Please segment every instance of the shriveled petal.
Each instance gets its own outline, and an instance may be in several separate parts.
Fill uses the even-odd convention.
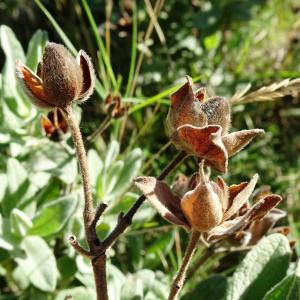
[[[254,245],[266,234],[270,231],[278,220],[285,217],[287,213],[277,208],[273,208],[270,212],[265,215],[262,219],[253,221],[250,226],[247,230],[251,235],[251,238],[248,243],[250,245]]]
[[[60,109],[55,109],[48,112],[47,117],[42,116],[41,120],[42,128],[43,126],[46,132],[47,131],[45,128],[45,127],[50,125],[48,124],[49,120],[51,124],[54,128],[55,129],[59,129],[63,132],[61,133],[66,133],[68,130],[68,125],[66,120]]]
[[[230,206],[232,202],[235,197],[248,185],[248,182],[241,182],[243,183],[231,185],[229,188],[229,192]]]
[[[232,201],[230,206],[226,212],[224,213],[223,220],[227,220],[240,210],[239,209],[248,201],[248,200],[252,193],[254,189],[258,179],[258,175],[256,174],[255,174],[248,184],[244,186],[245,187],[241,190],[239,192]]]
[[[192,87],[192,80],[190,76],[186,76],[187,82],[176,91],[170,95],[171,102],[171,106],[175,108],[177,106],[183,101],[186,101],[187,98],[189,98],[193,100],[195,97]]]
[[[227,168],[228,160],[227,153],[222,141],[221,134],[222,128],[217,125],[211,125],[203,127],[198,127],[190,125],[183,125],[178,128],[177,131],[180,139],[186,143],[186,148],[190,150],[193,154],[202,159],[205,159],[207,163],[218,171],[222,172],[226,172]]]
[[[274,222],[276,222],[281,219],[286,217],[287,215],[287,213],[286,212],[282,210],[277,208],[273,208],[266,216],[265,218],[268,218]]]
[[[164,182],[160,181],[153,177],[139,177],[134,179],[135,184],[141,191],[161,216],[170,222],[177,225],[182,226],[189,230],[190,226],[183,214],[180,205],[180,198],[174,195],[168,185]]]
[[[58,128],[62,130],[63,133],[66,133],[68,130],[68,124],[65,118],[60,109],[56,109],[56,112],[55,110],[57,117],[57,124]]]
[[[204,87],[199,88],[195,93],[195,97],[201,102],[204,102],[205,100],[206,92],[206,88]]]
[[[207,233],[207,237],[206,238],[208,242],[214,240],[218,240],[233,234],[237,232],[242,229],[244,224],[242,221],[243,217],[240,217],[233,220],[226,221],[224,222],[220,225],[216,227]]]
[[[83,77],[82,88],[78,98],[78,99],[75,101],[80,103],[85,101],[90,97],[93,92],[95,83],[95,74],[93,66],[90,58],[86,53],[85,51],[81,50],[80,50],[78,54],[76,59],[81,68]]]
[[[226,221],[209,232],[207,239],[208,241],[220,239],[238,232],[255,220],[257,220],[263,217],[283,199],[278,195],[269,195],[259,201],[243,216],[230,221]]]
[[[282,197],[278,195],[274,194],[273,194],[265,197],[256,203],[250,210],[247,214],[249,213],[251,215],[250,220],[250,221],[257,220],[262,218],[271,210],[278,205],[278,203],[282,201]]]
[[[40,108],[50,109],[54,107],[55,106],[47,102],[47,96],[43,86],[42,80],[27,67],[19,61],[17,61],[16,65],[17,75],[21,82],[23,86],[24,91],[26,92],[31,102],[35,105]]]
[[[41,116],[40,123],[41,121],[41,126],[45,132],[47,136],[51,135],[54,131],[56,129],[52,122],[46,117],[45,116]]]
[[[218,175],[216,182],[216,183],[220,190],[220,192],[219,196],[220,200],[223,210],[224,211],[226,211],[228,207],[229,197],[229,191],[228,187],[223,179],[219,176]]]
[[[236,132],[231,133],[224,136],[223,137],[223,142],[228,153],[228,157],[232,156],[238,152],[250,143],[256,136],[261,134],[264,133],[264,129],[253,129],[249,130],[244,130]]]

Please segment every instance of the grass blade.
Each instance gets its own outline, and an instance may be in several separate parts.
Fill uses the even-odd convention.
[[[71,52],[74,56],[76,56],[78,52],[63,30],[52,16],[48,10],[46,8],[41,2],[40,0],[34,0],[37,5],[45,15],[48,19],[62,40],[64,44]],[[100,82],[96,79],[95,85],[95,89],[99,96],[103,99],[104,99],[106,94],[105,90]]]
[[[154,96],[149,98],[141,103],[134,106],[129,110],[129,115],[145,107],[157,102],[161,99],[176,91],[181,85],[182,87],[182,82],[181,84],[177,84],[177,85],[167,89],[160,93]],[[197,82],[200,78],[200,76],[193,78],[193,82]]]
[[[128,80],[125,93],[125,97],[127,97],[129,95],[129,91],[131,90],[133,78],[135,67],[136,58],[137,50],[137,17],[136,8],[136,4],[134,1],[133,10],[133,15],[132,34],[132,42],[131,57],[130,68],[128,78]]]
[[[81,0],[83,7],[88,19],[91,26],[92,31],[96,40],[98,48],[99,48],[101,54],[106,68],[110,79],[114,87],[115,87],[117,83],[116,78],[113,71],[110,60],[108,55],[101,37],[99,33],[98,32],[97,26],[95,20],[87,3],[86,0]]]
[[[72,53],[73,55],[77,55],[78,52],[72,43],[62,29],[55,20],[50,13],[46,8],[41,2],[40,0],[35,0],[35,2],[45,15],[48,19],[56,31],[59,35],[63,42],[66,46]]]

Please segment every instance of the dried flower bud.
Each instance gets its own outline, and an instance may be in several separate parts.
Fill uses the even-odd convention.
[[[90,59],[83,50],[80,51],[76,59],[70,54],[68,50],[61,45],[53,43],[48,43],[45,48],[42,61],[39,63],[37,73],[36,75],[27,67],[20,62],[16,63],[17,73],[25,89],[31,100],[37,107],[50,109],[54,107],[64,108],[73,101],[80,102],[84,101],[92,94],[94,86],[94,71]]]
[[[114,119],[122,117],[127,109],[127,107],[125,107],[121,104],[123,104],[121,101],[121,96],[119,95],[115,95],[114,97],[111,93],[106,97],[105,102],[106,106],[107,104],[107,113],[112,117],[110,118],[114,118]]]
[[[221,97],[212,97],[205,101],[206,89],[203,87],[193,93],[191,77],[187,76],[187,83],[184,85],[170,96],[171,100],[171,104],[167,118],[167,130],[170,136],[172,136],[180,126],[187,125],[192,125],[196,127],[201,127],[209,125],[218,125],[222,127],[222,134],[227,133],[230,127],[231,116],[230,105],[228,101]]]
[[[65,134],[68,130],[68,125],[60,109],[54,109],[47,114],[47,116],[42,116],[41,119],[41,125],[47,137],[51,140],[55,142],[59,142],[63,140]]]

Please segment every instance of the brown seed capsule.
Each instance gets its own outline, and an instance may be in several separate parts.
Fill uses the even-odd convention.
[[[61,107],[71,102],[72,100],[77,99],[81,91],[83,80],[82,71],[75,59],[63,46],[53,43],[48,43],[43,54],[43,60],[40,68],[41,70],[41,78],[43,82],[44,89],[48,97],[48,102],[56,106]]]
[[[230,104],[227,100],[221,97],[217,96],[218,97],[213,97],[204,102],[201,107],[205,114],[206,114],[207,118],[208,125],[218,125],[222,127],[222,135],[228,132],[229,128],[230,128],[231,118]]]
[[[18,77],[19,77],[24,88],[33,104],[41,108],[50,109],[56,107],[63,108],[70,104],[72,101],[83,102],[92,94],[94,86],[94,71],[90,59],[83,50],[80,51],[76,59],[70,54],[68,50],[61,45],[54,43],[48,43],[45,48],[42,61],[38,64],[37,74],[34,74],[30,69],[20,62],[17,62],[16,68]]]
[[[200,182],[195,189],[185,194],[181,201],[181,207],[184,214],[192,228],[200,232],[207,232],[221,223],[223,215],[222,206],[219,197],[213,188],[211,184],[206,176],[203,171],[203,164],[201,165],[199,174],[200,178]]]

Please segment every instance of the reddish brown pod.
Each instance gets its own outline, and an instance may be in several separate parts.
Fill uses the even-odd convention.
[[[195,92],[193,91],[191,78],[187,76],[187,83],[170,96],[171,102],[166,124],[167,131],[170,138],[173,143],[177,148],[185,151],[189,154],[205,160],[205,162],[219,172],[227,172],[228,158],[238,152],[252,141],[255,136],[264,132],[262,129],[252,129],[229,133],[231,121],[231,111],[229,102],[225,99],[218,96],[205,100],[205,88],[201,88]]]
[[[51,109],[55,107],[64,108],[74,101],[79,103],[88,99],[92,93],[94,88],[94,72],[91,61],[87,54],[82,50],[79,51],[76,60],[64,46],[54,43],[47,43],[47,44],[44,50],[42,61],[38,65],[37,73],[35,73],[22,63],[19,60],[16,65],[17,74],[29,98],[33,104],[40,108]]]

